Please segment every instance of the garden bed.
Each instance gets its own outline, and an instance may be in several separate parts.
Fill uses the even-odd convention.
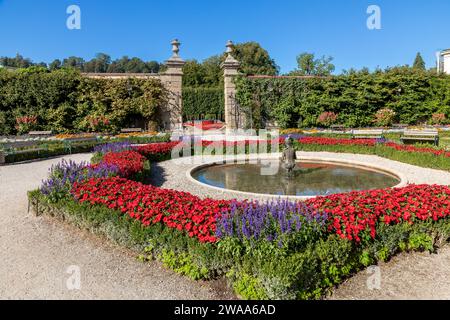
[[[203,199],[184,192],[163,189],[133,181],[145,171],[145,160],[142,155],[155,159],[165,159],[173,146],[160,144],[138,150],[115,150],[97,158],[95,166],[68,164],[54,169],[51,179],[38,191],[28,194],[35,213],[60,217],[71,223],[106,237],[139,252],[141,260],[156,259],[177,272],[195,279],[213,279],[225,276],[238,295],[246,299],[317,299],[323,297],[333,287],[359,270],[379,261],[385,261],[400,251],[425,250],[434,251],[445,243],[450,235],[450,190],[447,186],[414,185],[403,188],[360,192],[323,197],[296,203],[283,201],[266,203]]]

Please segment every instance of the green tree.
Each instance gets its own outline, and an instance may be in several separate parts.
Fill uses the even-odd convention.
[[[72,56],[63,60],[62,66],[65,68],[72,68],[80,70],[83,70],[84,68],[85,61],[83,58],[79,57]]]
[[[221,65],[223,61],[221,56],[217,55],[215,55],[203,61],[202,65],[204,70],[203,69],[204,77],[204,85],[208,87],[216,87],[220,86],[223,82],[222,71]]]
[[[5,66],[3,67],[22,68],[27,68],[35,65],[30,59],[22,57],[18,52],[14,58],[5,57],[1,57],[0,60],[0,65]]]
[[[314,53],[301,53],[297,58],[298,69],[290,73],[290,75],[298,75],[305,76],[303,75],[326,76],[331,75],[335,71],[335,67],[332,63],[334,57],[328,56],[329,57],[323,56],[319,59],[316,59]]]
[[[183,68],[183,86],[190,87],[195,87],[204,86],[205,84],[205,78],[206,74],[205,69],[201,63],[200,63],[196,60],[187,60]]]
[[[234,47],[234,51],[233,56],[241,63],[240,70],[243,74],[250,75],[277,75],[279,72],[279,66],[275,62],[275,60],[271,58],[267,50],[264,49],[259,43],[255,42],[247,42],[243,43],[237,44]]]
[[[62,63],[59,59],[55,59],[54,61],[49,64],[49,69],[53,71],[56,70],[60,69],[62,67]]]
[[[84,64],[84,66],[83,71],[89,73],[106,73],[110,64],[111,64],[111,58],[109,55],[102,53],[98,53],[95,58]]]
[[[426,70],[426,66],[425,62],[420,53],[421,52],[417,53],[413,66],[413,68],[417,70],[424,71]]]

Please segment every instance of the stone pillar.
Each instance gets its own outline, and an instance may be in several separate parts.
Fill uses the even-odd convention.
[[[167,69],[160,77],[165,87],[169,92],[169,102],[163,109],[160,116],[162,123],[166,130],[176,131],[178,130],[182,130],[182,125],[183,121],[182,116],[182,87],[183,67],[185,62],[179,55],[179,47],[181,43],[176,38],[172,43],[172,50],[173,54],[171,58],[165,62]]]
[[[234,78],[239,74],[238,69],[240,65],[238,61],[232,56],[233,50],[233,43],[229,40],[226,46],[227,48],[227,57],[225,61],[222,65],[224,72],[224,83],[225,105],[225,119],[227,130],[232,129],[237,129],[243,125],[243,115],[240,111],[237,105],[235,100],[236,92],[236,87],[234,83]]]

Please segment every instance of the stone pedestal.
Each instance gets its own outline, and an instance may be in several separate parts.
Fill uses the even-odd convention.
[[[227,130],[231,130],[235,129],[242,128],[245,123],[245,118],[244,114],[240,111],[235,99],[236,93],[236,87],[234,83],[235,77],[239,75],[238,71],[240,64],[232,55],[233,49],[233,43],[230,41],[228,41],[227,46],[227,57],[225,61],[222,65],[224,72],[224,78],[225,112],[225,119]]]

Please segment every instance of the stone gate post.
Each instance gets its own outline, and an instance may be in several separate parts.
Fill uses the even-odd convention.
[[[173,54],[171,58],[166,61],[167,70],[160,76],[160,78],[165,87],[169,92],[169,102],[162,112],[161,116],[162,124],[166,130],[175,131],[182,130],[182,125],[183,121],[182,112],[183,105],[182,100],[182,87],[183,67],[185,62],[179,55],[179,47],[181,43],[176,38],[172,43],[172,50]]]
[[[233,45],[232,41],[228,41],[226,50],[227,56],[225,61],[222,65],[224,72],[224,84],[225,106],[225,119],[227,130],[240,128],[243,124],[243,115],[241,113],[235,100],[236,92],[236,87],[234,83],[234,79],[239,73],[238,71],[240,64],[232,55],[233,51]]]

